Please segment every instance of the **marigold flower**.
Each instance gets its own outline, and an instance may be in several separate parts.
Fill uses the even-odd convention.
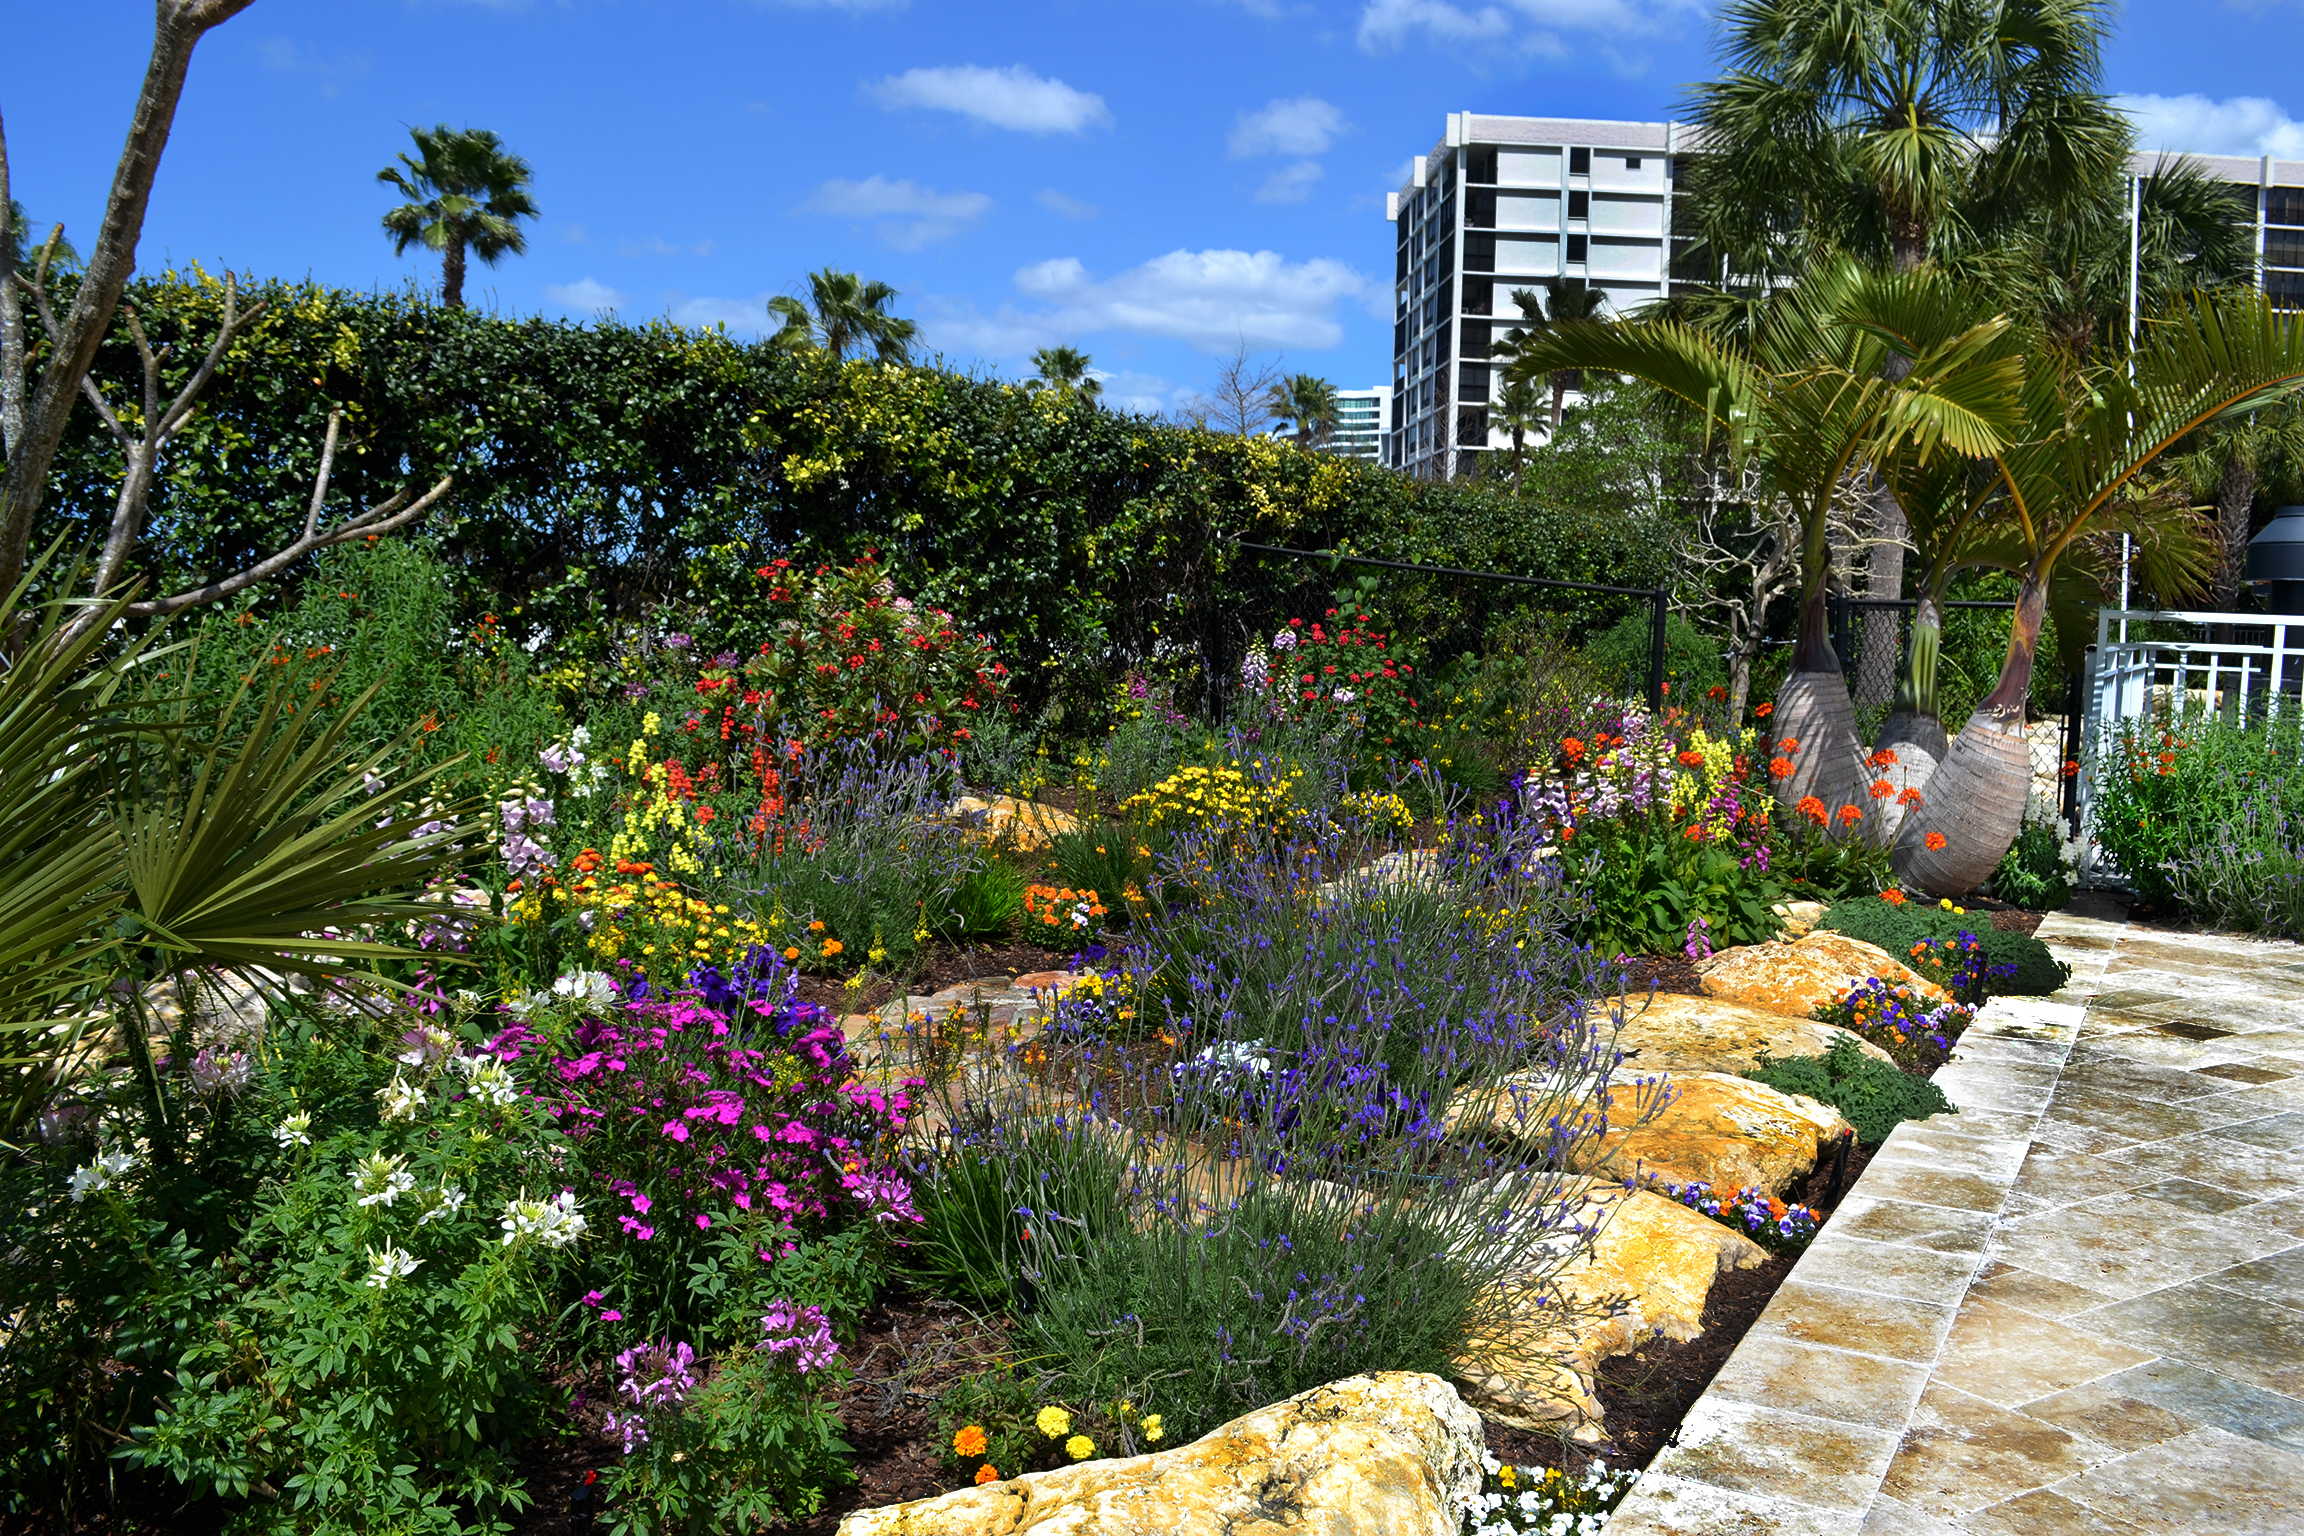
[[[1062,1438],[1070,1432],[1071,1420],[1068,1411],[1060,1407],[1051,1405],[1041,1408],[1035,1418],[1035,1424],[1042,1434],[1052,1440]]]
[[[993,1464],[987,1463],[980,1467],[975,1475],[974,1482],[979,1486],[1002,1479],[1001,1475]]]
[[[1085,1460],[1095,1455],[1096,1449],[1093,1441],[1085,1435],[1074,1435],[1065,1442],[1065,1451],[1075,1461]]]
[[[797,947],[787,947],[784,952],[784,958],[789,962],[796,961],[799,957],[800,952]]]
[[[981,1425],[968,1425],[956,1432],[953,1439],[954,1453],[963,1458],[975,1458],[983,1455],[987,1447],[987,1436]]]
[[[1930,832],[1924,835],[1924,845],[1930,851],[1937,851],[1946,846],[1947,839],[1944,834],[1937,832]],[[1948,901],[1945,905],[1949,906]]]
[[[822,953],[828,957],[837,955],[843,952],[844,946],[839,940],[825,940],[822,946]]]

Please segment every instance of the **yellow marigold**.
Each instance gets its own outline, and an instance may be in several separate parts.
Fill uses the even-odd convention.
[[[1052,1440],[1061,1438],[1069,1434],[1071,1427],[1070,1415],[1065,1409],[1055,1406],[1045,1406],[1036,1415],[1035,1424],[1042,1434]]]
[[[1085,1435],[1073,1435],[1065,1444],[1066,1453],[1075,1461],[1085,1460],[1095,1455],[1096,1449],[1093,1441]]]

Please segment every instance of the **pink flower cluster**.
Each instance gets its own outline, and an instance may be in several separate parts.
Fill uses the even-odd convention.
[[[780,1301],[771,1305],[763,1317],[764,1341],[757,1347],[778,1358],[788,1358],[800,1374],[804,1375],[831,1364],[838,1351],[826,1314],[816,1306]]]

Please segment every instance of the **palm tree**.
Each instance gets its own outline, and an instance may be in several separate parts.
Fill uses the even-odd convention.
[[[1101,396],[1101,381],[1087,375],[1091,360],[1087,354],[1067,345],[1038,349],[1032,359],[1038,377],[1026,383],[1029,389],[1052,389],[1061,398],[1068,400],[1076,395],[1092,402]]]
[[[1494,354],[1509,360],[1506,374],[1507,388],[1516,376],[1510,363],[1533,336],[1539,335],[1551,327],[1575,321],[1601,321],[1605,311],[1605,294],[1581,281],[1556,277],[1546,280],[1542,297],[1526,289],[1514,290],[1511,297],[1526,323],[1509,331],[1491,347]],[[1556,434],[1563,421],[1565,395],[1581,383],[1579,369],[1551,370],[1545,378],[1550,388],[1550,432]]]
[[[768,308],[785,322],[771,340],[774,345],[794,351],[819,350],[836,360],[845,360],[851,352],[869,344],[880,362],[902,364],[909,362],[909,346],[916,334],[916,324],[890,314],[888,306],[899,294],[891,285],[827,267],[808,276],[810,293],[807,302],[783,295],[768,301]]]
[[[507,151],[497,134],[485,129],[454,130],[443,124],[430,129],[411,129],[418,156],[401,153],[399,163],[379,172],[377,178],[411,200],[383,215],[382,224],[402,256],[415,244],[443,254],[443,302],[450,308],[462,309],[467,253],[492,266],[507,254],[525,254],[525,237],[517,221],[536,218],[539,210],[529,194],[530,168],[524,159]]]
[[[2276,501],[2304,482],[2304,403],[2293,402],[2209,427],[2179,461],[2178,468],[2190,492],[2213,505],[2221,554],[2210,586],[2210,602],[2216,609],[2229,611],[2237,605],[2243,581],[2254,506],[2260,491],[2269,490]]]
[[[1690,109],[1706,151],[1692,167],[1691,195],[1709,244],[1744,272],[1794,271],[1801,252],[1835,245],[1908,271],[1930,257],[1947,231],[1987,227],[2085,202],[2092,188],[2124,164],[2132,132],[2098,87],[2108,7],[2099,0],[1737,0],[1722,13],[1726,71],[1694,93]]]
[[[1511,441],[1513,491],[1516,496],[1520,493],[1524,460],[1524,441],[1527,431],[1544,420],[1544,399],[1532,381],[1514,376],[1508,369],[1504,384],[1496,399],[1497,416],[1510,433]]]
[[[2135,513],[2135,498],[2158,459],[2208,424],[2267,404],[2304,384],[2304,319],[2275,310],[2258,294],[2204,294],[2153,318],[2130,365],[2089,365],[2027,336],[2029,363],[2021,398],[2023,424],[1991,455],[2018,561],[2019,589],[2003,673],[1948,750],[1922,803],[1905,817],[1894,851],[1899,876],[1941,896],[1969,891],[1992,871],[2020,831],[2031,773],[2023,710],[2057,566],[2085,537]]]
[[[1735,458],[1758,469],[1762,494],[1781,497],[1796,509],[1801,537],[1802,604],[1791,674],[1777,695],[1772,730],[1797,743],[1778,791],[1788,805],[1814,796],[1829,808],[1866,802],[1860,787],[1870,779],[1857,744],[1853,708],[1827,627],[1828,531],[1835,503],[1848,497],[1868,466],[1901,455],[1925,464],[1944,454],[1974,457],[1997,451],[2021,419],[2016,399],[2023,368],[2006,319],[1974,316],[1972,299],[1939,272],[1875,275],[1844,259],[1820,265],[1757,312],[1746,338],[1720,338],[1668,318],[1606,324],[1587,320],[1551,325],[1517,345],[1515,364],[1530,373],[1575,367],[1638,377],[1689,409]]]
[[[1268,395],[1270,416],[1291,423],[1298,447],[1309,449],[1325,444],[1333,432],[1339,418],[1336,387],[1327,380],[1300,372],[1272,385]]]

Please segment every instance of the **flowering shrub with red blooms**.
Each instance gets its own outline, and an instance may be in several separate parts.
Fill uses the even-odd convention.
[[[1341,718],[1362,728],[1370,749],[1408,745],[1417,740],[1420,683],[1416,666],[1390,635],[1373,630],[1370,614],[1329,609],[1323,620],[1291,619],[1269,642],[1254,649],[1242,668],[1244,708],[1260,711],[1266,718],[1298,721]]]
[[[870,554],[846,568],[820,567],[808,572],[780,559],[755,571],[775,628],[751,656],[717,653],[698,672],[687,728],[733,742],[739,737],[822,746],[828,742],[900,742],[924,748],[968,742],[984,713],[1003,707],[999,691],[1008,674],[984,637],[965,634],[943,608],[922,608],[900,593]]]
[[[578,1023],[556,1044],[519,1023],[498,1034],[488,1048],[503,1061],[529,1061],[533,1091],[571,1143],[591,1189],[578,1188],[594,1218],[593,1291],[585,1300],[602,1322],[633,1322],[643,1337],[694,1324],[688,1305],[694,1265],[724,1260],[731,1251],[770,1266],[803,1240],[860,1225],[900,1233],[919,1222],[907,1183],[892,1170],[895,1142],[911,1115],[918,1078],[885,1088],[856,1081],[837,1026],[823,1006],[793,1000],[789,990],[699,971],[700,989],[665,998],[634,982],[630,998]]]

